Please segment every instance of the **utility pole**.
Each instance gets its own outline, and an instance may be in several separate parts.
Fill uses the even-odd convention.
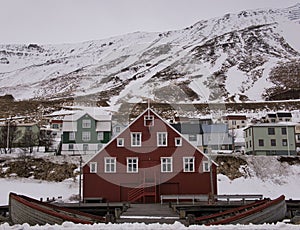
[[[9,150],[9,141],[10,131],[9,133],[10,129],[9,131],[10,121],[8,117],[7,122],[7,154]]]
[[[82,191],[81,193],[82,187],[81,189],[82,185],[81,177],[82,175],[82,156],[80,156],[79,169],[80,170],[79,173],[79,206],[81,203],[82,198],[81,200],[82,195]]]
[[[212,151],[211,147],[208,148],[209,162],[210,176],[211,192],[211,202],[214,203],[214,185],[213,174],[212,159]]]

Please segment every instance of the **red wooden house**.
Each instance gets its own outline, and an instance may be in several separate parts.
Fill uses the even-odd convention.
[[[160,195],[166,195],[209,194],[213,188],[213,194],[217,194],[216,164],[213,162],[210,168],[210,162],[207,156],[191,144],[177,131],[166,122],[157,114],[151,109],[147,109],[138,117],[124,130],[107,144],[103,149],[84,165],[83,170],[83,199],[86,201],[96,199],[102,199],[111,202],[119,202],[123,201],[138,202],[160,202]]]

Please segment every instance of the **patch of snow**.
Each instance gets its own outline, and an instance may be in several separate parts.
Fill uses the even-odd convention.
[[[252,224],[246,225],[223,225],[211,226],[197,225],[185,226],[179,222],[175,222],[174,224],[166,224],[154,223],[150,224],[140,223],[132,223],[114,224],[110,223],[106,224],[98,224],[90,225],[76,224],[69,222],[65,222],[61,225],[48,225],[42,226],[30,226],[27,224],[10,226],[6,223],[0,225],[0,230],[11,230],[15,229],[30,230],[58,230],[65,229],[80,230],[84,229],[91,230],[138,230],[142,229],[145,230],[205,230],[297,230],[300,228],[296,225],[293,225],[280,222],[275,224],[271,224],[253,225]]]

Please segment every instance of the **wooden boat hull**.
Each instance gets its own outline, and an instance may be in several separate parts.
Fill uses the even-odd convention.
[[[20,224],[27,223],[30,225],[61,224],[66,221],[70,221],[76,223],[88,224],[92,224],[96,222],[105,222],[104,218],[97,216],[65,208],[42,202],[25,196],[21,196],[10,192],[9,199],[9,209],[10,219],[13,224]]]
[[[262,200],[237,208],[232,209],[219,213],[201,217],[195,218],[189,218],[188,220],[189,224],[201,224],[209,225],[232,224],[256,224],[271,223],[279,221],[285,218],[287,207],[286,209],[285,196],[281,196],[274,200]]]
[[[243,217],[238,218],[240,219],[233,220],[229,223],[236,224],[247,224],[251,223],[255,224],[274,223],[275,223],[284,219],[287,211],[286,205],[284,197],[282,199],[271,201],[274,204],[268,204],[268,203],[250,213],[245,213],[248,214]]]

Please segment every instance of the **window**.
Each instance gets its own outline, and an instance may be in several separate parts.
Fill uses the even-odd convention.
[[[145,116],[144,117],[144,126],[153,126],[154,124],[154,116],[152,115],[147,115]]]
[[[165,132],[158,132],[157,135],[157,146],[167,146],[167,133]]]
[[[268,128],[268,135],[275,135],[275,128]]]
[[[133,132],[135,133],[131,133],[131,146],[134,147],[140,147],[141,145],[141,139],[142,133],[138,132]]]
[[[121,129],[121,127],[120,126],[116,126],[115,128],[115,132],[118,133],[120,133]]]
[[[82,128],[91,128],[91,120],[87,119],[83,119],[85,120],[82,120]]]
[[[69,140],[75,140],[75,132],[70,132],[69,135]]]
[[[252,141],[250,139],[249,144],[250,149],[252,146]]]
[[[104,133],[102,132],[97,132],[97,140],[101,141],[104,140]]]
[[[116,171],[116,158],[114,157],[105,157],[104,159],[105,163],[104,161],[105,165],[105,173],[115,173]]]
[[[97,173],[97,162],[90,162],[90,173]]]
[[[189,137],[189,141],[197,141],[197,136],[194,134],[190,134]]]
[[[87,144],[83,144],[83,151],[88,151],[89,147],[89,145]]]
[[[264,140],[262,139],[257,140],[259,141],[259,146],[264,146]]]
[[[195,170],[194,164],[195,162],[195,158],[193,157],[184,157],[183,160],[183,168],[184,172],[194,172]]]
[[[90,133],[91,134],[92,133],[88,132],[82,132],[82,141],[90,141],[91,137]]]
[[[59,129],[59,125],[57,124],[52,124],[52,128],[55,129]]]
[[[300,134],[298,134],[296,138],[297,138],[297,141],[300,141]]]
[[[176,137],[175,140],[175,146],[182,146],[182,138],[180,137]]]
[[[288,144],[287,139],[282,139],[282,146],[287,146]]]
[[[210,163],[208,161],[204,161],[203,164],[203,172],[210,172]]]
[[[281,131],[282,135],[286,135],[287,134],[287,130],[284,126],[284,128],[281,128]]]
[[[74,144],[69,144],[69,150],[74,150]]]
[[[127,172],[130,173],[137,173],[138,171],[138,158],[127,158]]]
[[[119,147],[123,147],[124,145],[124,138],[117,138],[117,146]]]
[[[271,146],[276,146],[276,139],[271,139]]]
[[[162,157],[161,160],[161,172],[171,172],[173,171],[172,158],[173,157]]]

